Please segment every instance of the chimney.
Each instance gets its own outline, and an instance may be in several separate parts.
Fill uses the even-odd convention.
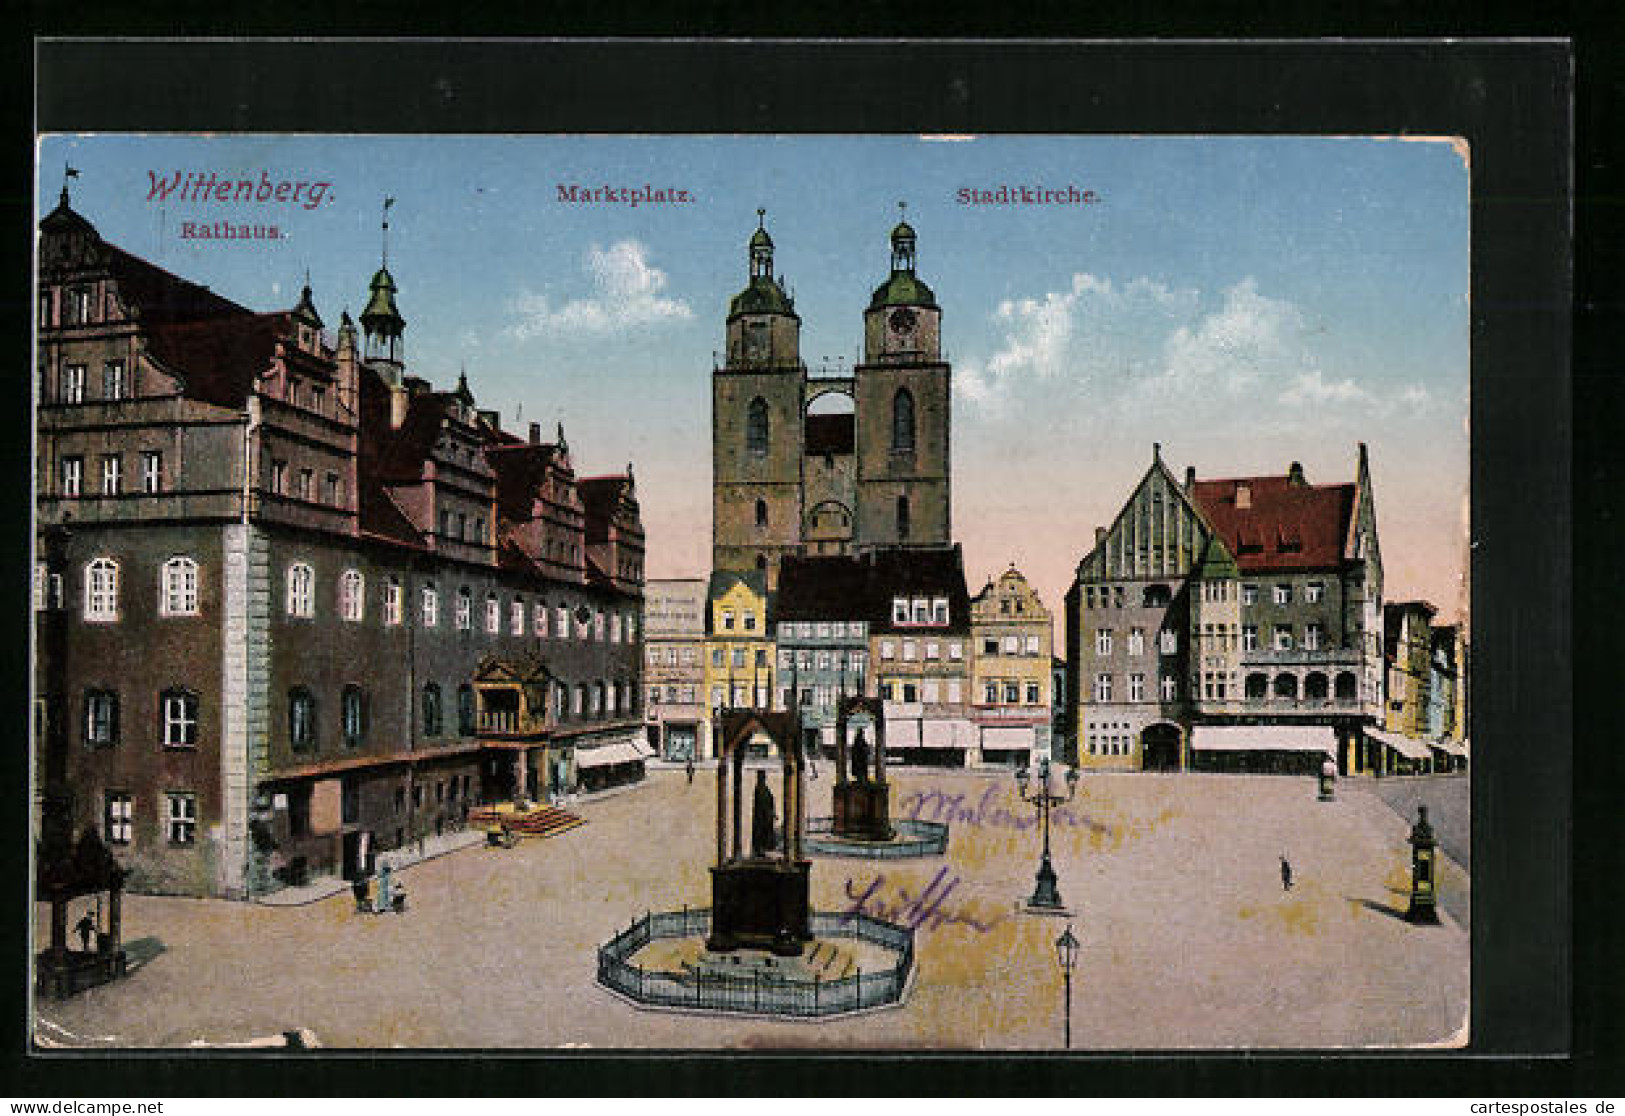
[[[1288,480],[1289,487],[1306,487],[1307,484],[1303,468],[1301,463],[1294,461],[1289,465]]]
[[[532,445],[541,445],[541,428],[540,423],[532,421],[529,425],[529,443]]]
[[[1105,541],[1107,534],[1107,528],[1098,525],[1095,529],[1095,544],[1098,549]]]
[[[400,429],[404,423],[408,408],[410,395],[408,387],[392,384],[388,386],[390,410],[390,424],[392,429]]]
[[[1251,493],[1250,484],[1243,482],[1238,482],[1235,488],[1235,506],[1239,509],[1246,509],[1251,507]]]
[[[1194,466],[1187,466],[1185,476],[1184,488],[1188,492],[1192,490],[1196,481],[1196,476]]]

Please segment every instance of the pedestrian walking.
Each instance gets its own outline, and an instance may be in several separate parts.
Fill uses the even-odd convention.
[[[1283,890],[1288,891],[1292,889],[1293,885],[1292,866],[1284,854],[1280,858],[1280,867]]]
[[[369,913],[371,909],[370,902],[370,879],[364,875],[358,875],[352,883],[352,890],[356,906],[357,913]]]
[[[88,909],[85,914],[76,925],[76,931],[81,940],[83,951],[89,952],[90,940],[96,929],[96,922],[94,914]]]
[[[374,911],[385,912],[391,909],[393,881],[390,864],[386,861],[382,866],[379,873],[379,884],[378,901]]]
[[[685,772],[688,784],[692,785],[694,779],[695,767],[692,756],[686,758],[685,767]]]

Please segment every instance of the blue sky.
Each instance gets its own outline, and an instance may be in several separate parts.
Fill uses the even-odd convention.
[[[464,365],[478,400],[512,422],[563,420],[582,473],[636,464],[655,577],[703,574],[709,559],[709,374],[728,300],[745,282],[745,242],[764,206],[780,272],[796,295],[807,363],[852,362],[869,293],[885,276],[899,199],[919,235],[919,274],[937,291],[955,383],[954,518],[973,584],[1016,561],[1057,611],[1072,569],[1148,465],[1154,441],[1177,476],[1191,463],[1203,477],[1282,471],[1298,459],[1314,482],[1352,479],[1357,441],[1370,443],[1390,598],[1426,596],[1452,617],[1458,607],[1468,469],[1468,167],[1450,142],[1278,137],[606,137],[75,136],[41,141],[41,212],[55,204],[65,161],[77,168],[73,203],[109,240],[258,310],[291,306],[308,267],[319,308],[332,326],[342,308],[358,314],[379,257],[381,199],[393,195],[390,253],[414,372],[447,386]],[[321,205],[150,201],[151,177],[179,171],[331,184]],[[1094,189],[1095,206],[966,206],[957,190],[1007,184]],[[558,200],[558,183],[686,189],[689,205],[567,204]],[[183,240],[183,221],[277,224],[281,240]]]

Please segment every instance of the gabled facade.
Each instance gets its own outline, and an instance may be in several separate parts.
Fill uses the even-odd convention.
[[[376,853],[457,827],[472,800],[566,792],[576,781],[575,751],[641,734],[641,534],[631,474],[576,484],[565,444],[518,439],[478,408],[465,378],[447,392],[408,372],[395,277],[379,268],[358,330],[346,312],[330,335],[307,285],[293,309],[257,313],[108,244],[64,197],[40,225],[36,508],[38,520],[36,710],[45,813],[102,832],[138,890],[246,896],[323,874],[363,872]],[[541,737],[519,742],[480,714],[474,678],[493,661],[525,662],[537,655],[566,699],[548,703]]]
[[[1052,647],[1053,625],[1051,614],[1025,577],[1012,565],[995,581],[990,580],[971,602],[971,717],[977,733],[980,756],[984,762],[1024,766],[1051,756]]]
[[[1201,481],[1189,469],[1183,484],[1177,483],[1154,451],[1152,465],[1110,528],[1100,530],[1069,594],[1069,668],[1075,703],[1079,760],[1085,767],[1176,769],[1241,766],[1281,769],[1317,768],[1319,758],[1296,754],[1328,737],[1266,730],[1322,725],[1335,731],[1331,749],[1344,771],[1371,770],[1377,755],[1360,729],[1381,714],[1382,572],[1366,449],[1361,445],[1352,484],[1311,485],[1295,462],[1284,475]],[[1252,726],[1254,747],[1235,748],[1247,734],[1209,734],[1216,751],[1193,747],[1193,727]]]
[[[712,756],[705,673],[707,596],[707,582],[702,579],[654,579],[646,583],[644,625],[646,702],[645,719],[651,748],[666,761],[679,763]]]

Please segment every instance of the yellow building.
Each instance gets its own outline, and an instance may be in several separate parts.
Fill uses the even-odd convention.
[[[705,680],[708,758],[714,757],[715,717],[719,708],[770,708],[773,691],[774,646],[768,627],[768,599],[765,574],[762,570],[713,572],[708,586],[705,649]]]
[[[1051,613],[1019,570],[1013,565],[995,581],[991,580],[971,602],[972,661],[971,714],[982,762],[1027,764],[1050,756],[1053,621]]]

